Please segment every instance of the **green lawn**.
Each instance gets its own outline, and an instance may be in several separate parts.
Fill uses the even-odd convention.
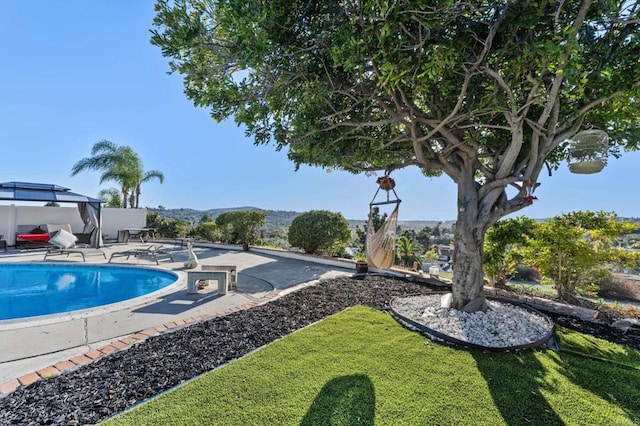
[[[528,351],[521,353],[484,353],[480,351],[456,349],[430,340],[401,326],[388,314],[363,307],[357,306],[308,327],[243,358],[204,375],[107,422],[108,425],[357,425],[521,425],[631,425],[640,423],[640,352],[563,329],[557,331],[563,351]]]

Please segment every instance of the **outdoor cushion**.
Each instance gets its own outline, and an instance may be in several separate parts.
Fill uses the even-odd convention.
[[[53,233],[49,241],[52,244],[62,248],[67,249],[74,246],[77,240],[77,237],[63,229]]]
[[[27,234],[17,234],[16,236],[18,240],[24,241],[45,242],[49,241],[49,235],[48,233],[38,234],[33,234],[29,233]]]
[[[46,234],[47,232],[47,231],[43,229],[38,226],[38,227],[34,228],[28,232],[30,233],[28,234]]]

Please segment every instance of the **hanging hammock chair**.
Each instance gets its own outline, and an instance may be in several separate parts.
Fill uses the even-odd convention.
[[[379,186],[370,204],[370,209],[369,218],[367,226],[366,245],[366,258],[368,263],[372,266],[379,269],[389,269],[393,265],[395,257],[396,233],[399,205],[401,201],[394,190],[395,186],[395,182],[388,174],[377,179]],[[374,207],[382,205],[388,205],[395,204],[395,208],[387,218],[383,225],[376,231],[374,228],[373,218]],[[386,201],[374,202],[381,188],[386,191]],[[390,199],[390,192],[392,192],[396,199]]]

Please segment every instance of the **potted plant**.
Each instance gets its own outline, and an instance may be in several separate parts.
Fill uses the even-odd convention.
[[[357,255],[355,256],[356,262],[356,272],[359,273],[367,273],[368,271],[368,263],[363,255]]]

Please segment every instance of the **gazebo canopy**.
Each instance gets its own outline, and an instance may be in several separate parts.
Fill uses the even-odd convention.
[[[31,183],[23,182],[6,182],[0,184],[0,200],[30,201],[43,202],[59,202],[82,203],[102,203],[102,200],[71,192],[70,189],[54,184]]]
[[[47,202],[68,203],[76,203],[85,226],[82,233],[92,234],[91,243],[92,247],[100,247],[102,244],[102,237],[101,233],[102,225],[101,205],[103,201],[98,199],[71,192],[68,188],[53,184],[32,183],[22,182],[6,182],[0,184],[0,200],[19,201]]]

